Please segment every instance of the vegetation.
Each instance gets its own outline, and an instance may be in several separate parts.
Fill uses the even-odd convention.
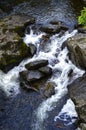
[[[83,7],[83,11],[82,9],[81,14],[78,18],[78,23],[83,25],[86,26],[86,7]]]

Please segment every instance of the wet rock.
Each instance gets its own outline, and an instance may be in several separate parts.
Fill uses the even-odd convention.
[[[44,35],[43,37],[42,35],[42,40],[40,48],[40,50],[46,53],[50,51],[52,49],[50,47],[51,43],[50,39],[50,35]]]
[[[46,75],[51,75],[52,73],[52,69],[50,67],[47,66],[39,68],[39,71]]]
[[[66,24],[61,21],[58,21],[54,20],[50,22],[52,25],[56,25],[59,26],[61,30],[63,30],[67,31],[69,28]]]
[[[31,70],[37,69],[41,67],[46,66],[48,64],[48,60],[38,60],[31,62],[25,65],[26,69]]]
[[[21,37],[19,37],[19,36],[17,33],[13,33],[7,32],[3,35],[5,36],[1,35],[0,44],[0,69],[1,69],[6,72],[10,69],[14,67],[14,66],[19,64],[20,61],[21,63],[21,59],[22,61],[25,57],[29,56],[29,49],[23,41]]]
[[[2,91],[0,87],[0,110],[1,112],[3,108],[4,109],[6,104],[7,98],[7,97],[3,90]]]
[[[27,83],[34,82],[41,79],[42,78],[47,77],[45,76],[50,76],[52,73],[52,69],[47,67],[46,68],[42,68],[39,70],[32,70],[28,71],[28,70],[20,72],[20,79],[26,81]],[[49,70],[46,70],[47,69]]]
[[[61,32],[62,30],[67,31],[69,28],[65,25],[66,24],[60,21],[52,21],[49,23],[47,23],[41,26],[40,29],[41,31],[51,34],[53,34]]]
[[[24,31],[27,25],[29,25],[35,22],[35,19],[33,17],[26,15],[21,14],[19,15],[12,15],[4,18],[0,20],[0,26],[2,30],[3,33],[7,32],[5,31],[15,32],[19,34],[21,36],[25,35],[24,34]]]
[[[44,76],[45,75],[40,72],[36,70],[34,71],[29,71],[28,75],[27,76],[27,81],[29,82],[33,82],[38,80],[44,77]]]
[[[77,29],[79,33],[86,33],[86,28],[81,24],[79,24],[75,26],[75,29]]]
[[[80,120],[80,122],[85,123],[86,123],[86,74],[83,75],[83,76],[77,79],[70,85],[69,85],[68,89],[69,87],[69,92],[70,96],[74,102],[76,106],[76,109],[78,113]]]
[[[40,26],[40,30],[44,32],[52,34],[50,33],[59,33],[60,31],[60,27],[55,25],[47,24],[45,26],[44,24],[41,28]]]
[[[26,70],[19,73],[20,75],[20,86],[23,88],[30,90],[37,91],[41,88],[42,88],[42,86],[43,85],[44,88],[45,85],[44,85],[46,82],[45,83],[42,81],[46,80],[50,75],[51,77],[52,71],[52,69],[50,67],[46,66],[43,68],[44,67],[37,69],[39,70]],[[42,84],[39,83],[44,83]]]
[[[68,73],[68,77],[71,77],[73,73],[73,69],[70,69]]]
[[[33,44],[29,44],[28,46],[30,50],[30,53],[32,56],[36,53],[37,49],[35,45]]]
[[[47,98],[48,98],[55,94],[54,86],[56,85],[52,84],[54,83],[48,82],[43,91],[43,95]]]
[[[21,15],[13,15],[11,16],[10,16],[0,20],[0,69],[1,69],[6,72],[8,71],[16,65],[18,65],[21,61],[22,60],[27,57],[30,56],[30,48],[26,46],[26,45],[23,41],[22,37],[20,36],[24,34],[24,29],[26,25],[31,23],[33,20],[34,19],[27,16]]]
[[[82,34],[80,33],[78,34],[73,37],[68,39],[67,42],[67,46],[69,50],[70,55],[70,59],[71,59],[73,63],[79,67],[84,68],[82,69],[86,69],[86,34]]]
[[[80,125],[80,129],[82,130],[86,130],[86,123],[81,123]]]
[[[78,32],[81,33],[86,33],[86,28],[82,27],[80,28],[78,28]]]

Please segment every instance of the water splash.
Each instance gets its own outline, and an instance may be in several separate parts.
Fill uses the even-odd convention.
[[[75,106],[71,99],[68,99],[66,103],[63,107],[61,111],[58,115],[59,116],[55,116],[54,121],[57,121],[58,119],[63,121],[65,126],[68,125],[66,126],[70,125],[75,122],[78,116],[76,110],[75,111]]]
[[[28,59],[22,61],[19,65],[20,66],[15,67],[6,74],[4,74],[1,70],[0,73],[0,87],[2,87],[7,94],[8,96],[12,94],[12,91],[15,96],[18,92],[19,94],[19,72],[25,70],[25,64],[29,63],[30,62],[35,60],[46,59],[49,61],[49,66],[52,68],[53,72],[57,72],[55,75],[52,75],[51,79],[49,80],[55,83],[55,95],[53,95],[49,98],[41,103],[37,109],[34,114],[36,120],[34,124],[32,124],[32,129],[35,130],[44,130],[43,124],[44,120],[48,118],[48,114],[47,113],[48,111],[52,111],[56,105],[56,104],[63,96],[67,94],[68,90],[67,89],[68,84],[70,83],[77,78],[83,75],[84,71],[83,71],[79,69],[74,65],[72,63],[69,59],[68,56],[68,49],[65,47],[62,51],[61,48],[62,44],[69,38],[73,36],[77,33],[77,30],[72,31],[74,32],[69,33],[68,31],[61,37],[59,37],[59,34],[54,35],[50,37],[50,41],[49,51],[47,52],[41,51],[39,50],[38,54],[34,55],[32,58],[28,58]],[[24,41],[27,45],[30,43],[34,44],[38,47],[36,48],[39,49],[39,46],[41,42],[43,34],[44,35],[45,35],[44,33],[38,34],[34,34],[32,30],[31,30],[30,34],[26,34],[25,39],[24,37]],[[72,78],[69,77],[69,73],[72,69],[73,73],[72,71]],[[61,73],[58,78],[58,72],[59,70]],[[66,108],[70,102],[70,99],[67,103]],[[67,113],[69,114],[67,115],[71,117],[71,113]],[[62,113],[63,115],[63,111],[65,107],[62,109]],[[59,117],[61,116],[61,112],[58,116]],[[70,121],[73,123],[73,120]],[[71,102],[72,106],[75,106],[72,104]],[[74,111],[73,111],[74,113],[76,112]],[[65,117],[67,114],[65,115],[64,113]],[[57,119],[57,118],[58,117],[54,118]],[[74,110],[73,108],[72,110]]]
[[[84,71],[83,71],[79,69],[74,65],[72,63],[69,59],[68,56],[68,49],[65,47],[61,52],[61,47],[64,41],[68,39],[67,38],[71,37],[75,35],[77,31],[76,30],[74,31],[70,34],[67,32],[66,31],[65,35],[60,38],[56,35],[52,37],[51,36],[51,41],[52,43],[50,52],[44,53],[45,52],[40,52],[38,57],[40,57],[41,59],[42,56],[48,59],[51,66],[54,72],[55,71],[61,71],[61,74],[58,78],[58,74],[54,76],[52,76],[52,78],[50,80],[55,83],[55,95],[53,95],[49,98],[41,103],[40,105],[35,112],[36,119],[36,123],[32,125],[33,130],[44,130],[43,124],[44,120],[48,118],[48,111],[52,111],[55,107],[57,102],[65,95],[66,95],[68,91],[67,87],[69,83],[70,83],[75,79],[83,75]],[[58,63],[53,65],[52,67],[51,61],[53,60],[58,60]],[[70,79],[69,75],[68,77],[70,70],[73,70],[72,79]],[[55,54],[57,50],[58,47],[59,49],[59,53],[57,57],[56,58]],[[72,119],[71,115],[70,116]],[[73,124],[73,119],[72,122]],[[68,103],[67,104],[68,106]]]

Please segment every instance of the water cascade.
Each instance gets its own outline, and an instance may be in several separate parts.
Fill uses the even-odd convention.
[[[52,69],[53,70],[53,74],[49,81],[52,81],[55,85],[55,95],[53,95],[49,98],[42,102],[38,107],[33,113],[33,115],[35,118],[35,123],[32,122],[31,127],[32,125],[32,130],[45,130],[45,128],[43,126],[43,124],[44,120],[48,118],[48,114],[47,112],[51,111],[56,107],[56,103],[65,95],[68,93],[68,89],[67,88],[68,84],[69,84],[77,78],[83,75],[84,71],[77,68],[69,59],[68,54],[68,50],[66,46],[63,50],[61,48],[65,41],[69,38],[73,36],[77,33],[77,30],[72,31],[74,32],[69,33],[67,30],[61,37],[60,34],[56,34],[50,37],[49,44],[47,51],[41,50],[40,49],[42,37],[42,36],[47,34],[43,33],[34,34],[33,31],[31,29],[30,34],[26,34],[24,38],[24,41],[27,45],[27,47],[29,43],[35,44],[37,47],[37,53],[31,58],[26,59],[22,61],[19,65],[20,66],[15,67],[6,74],[4,74],[1,70],[0,73],[0,87],[6,92],[8,96],[14,96],[19,93],[20,93],[19,88],[19,72],[25,70],[25,64],[35,60],[46,59],[49,61],[49,65]],[[55,116],[54,121],[55,121],[58,119],[63,120],[65,125],[68,125],[75,122],[75,120],[77,117],[77,113],[76,113],[74,105],[70,98],[68,99],[66,103],[63,107],[60,113],[59,113]],[[69,76],[69,74],[72,69],[73,73],[72,71],[72,77]],[[67,110],[71,108],[70,112]],[[68,120],[70,117],[70,122],[68,122]],[[58,71],[60,72],[58,76]],[[67,121],[67,123],[64,122]]]

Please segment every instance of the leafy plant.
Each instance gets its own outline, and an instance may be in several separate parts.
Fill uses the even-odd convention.
[[[81,14],[78,18],[78,23],[83,25],[86,26],[86,7],[83,7],[83,11],[82,9]]]

